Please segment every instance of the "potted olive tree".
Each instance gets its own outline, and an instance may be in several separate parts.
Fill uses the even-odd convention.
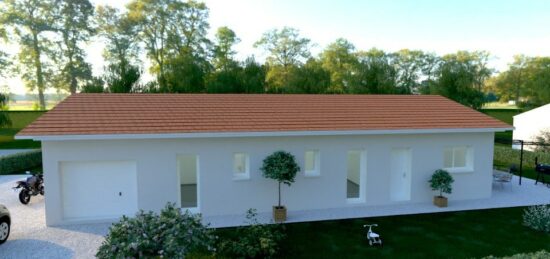
[[[448,203],[448,199],[442,195],[445,193],[450,194],[452,191],[452,187],[451,185],[454,181],[453,177],[445,170],[440,169],[435,171],[432,175],[431,179],[429,180],[430,186],[434,191],[439,191],[439,195],[434,197],[434,205],[441,207],[447,207]]]
[[[267,157],[263,160],[263,165],[261,168],[264,177],[278,181],[278,205],[273,207],[273,215],[275,222],[282,222],[286,220],[287,210],[286,212],[286,207],[281,205],[281,184],[285,184],[289,186],[294,182],[296,174],[300,171],[300,168],[296,162],[294,156],[288,152],[282,151],[277,151]]]

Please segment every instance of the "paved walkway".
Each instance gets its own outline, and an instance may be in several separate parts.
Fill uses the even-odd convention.
[[[4,204],[10,211],[12,219],[12,229],[9,237],[5,244],[0,245],[0,258],[4,259],[35,258],[95,258],[95,254],[99,246],[104,239],[103,237],[107,232],[109,224],[89,224],[75,225],[63,227],[46,227],[45,223],[44,206],[44,200],[42,196],[35,196],[31,198],[31,202],[27,205],[22,205],[18,199],[18,194],[11,189],[17,180],[25,179],[27,175],[8,175],[6,176],[0,176],[0,204]]]
[[[439,208],[435,206],[430,202],[399,205],[370,206],[315,210],[303,211],[289,211],[287,223],[352,218],[358,218],[397,215],[415,214],[445,212],[497,208],[513,207],[546,204],[550,204],[550,189],[542,184],[535,185],[533,180],[524,178],[521,186],[518,185],[518,178],[514,177],[512,181],[512,186],[508,183],[502,185],[498,184],[494,184],[492,197],[487,199],[466,200],[460,201],[449,201],[449,207],[445,208]],[[236,215],[209,217],[205,217],[204,220],[210,223],[212,227],[225,227],[242,225],[245,218],[244,214],[242,215]],[[259,213],[258,218],[260,222],[269,223],[272,218],[271,213]]]

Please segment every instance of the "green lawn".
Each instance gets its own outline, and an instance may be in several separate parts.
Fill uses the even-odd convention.
[[[522,112],[521,110],[517,109],[483,109],[480,111],[490,116],[500,120],[511,125],[513,125],[513,116],[518,114]],[[512,138],[513,134],[512,131],[508,131],[504,132],[499,132],[495,133],[495,139],[499,139],[511,141],[513,137]]]
[[[11,149],[34,148],[40,148],[40,142],[36,142],[31,140],[14,140],[14,135],[37,118],[45,112],[42,111],[6,111],[11,120],[12,125],[7,128],[0,129],[0,149]]]
[[[502,256],[526,252],[532,252],[550,248],[550,235],[532,230],[522,225],[522,218],[523,208],[507,208],[503,209],[481,210],[457,212],[384,217],[304,223],[285,224],[287,236],[283,244],[281,257],[310,258],[475,258],[491,255]],[[384,247],[370,247],[365,238],[365,231],[362,226],[368,223],[377,223],[380,227],[373,229],[383,237]]]

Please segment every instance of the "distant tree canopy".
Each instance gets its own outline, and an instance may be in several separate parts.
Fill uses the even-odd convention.
[[[545,104],[550,103],[550,57],[528,57],[521,55],[514,57],[514,62],[509,65],[509,69],[492,77],[486,81],[486,91],[494,93],[502,100],[513,100],[520,104],[522,103],[529,106],[539,106]]]
[[[484,51],[459,51],[442,56],[419,50],[402,49],[391,53],[375,48],[364,50],[357,49],[353,43],[343,38],[337,39],[320,50],[318,54],[312,54],[313,43],[295,28],[285,27],[269,30],[259,37],[253,46],[264,51],[266,58],[261,64],[252,56],[240,61],[236,57],[236,47],[240,40],[236,32],[225,26],[215,29],[214,39],[209,38],[209,9],[203,2],[192,0],[132,0],[122,10],[105,5],[94,6],[90,0],[5,0],[0,2],[0,44],[13,43],[19,47],[19,52],[12,57],[0,49],[0,76],[14,75],[22,78],[28,89],[37,93],[41,108],[45,108],[44,92],[51,88],[70,92],[153,93],[261,93],[332,94],[435,94],[442,95],[473,108],[479,108],[488,100],[512,101],[536,105],[550,102],[550,57],[529,57],[518,55],[507,70],[497,73],[487,65],[490,54]],[[86,48],[93,38],[104,43],[103,56],[105,66],[100,74],[93,75],[91,65],[86,60]],[[146,83],[145,71],[154,77]]]

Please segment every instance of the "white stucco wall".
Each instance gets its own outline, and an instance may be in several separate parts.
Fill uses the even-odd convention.
[[[168,202],[179,203],[177,159],[178,154],[195,154],[199,156],[199,209],[204,216],[242,214],[249,208],[255,208],[259,211],[271,211],[271,206],[277,203],[277,183],[263,178],[259,169],[263,159],[274,151],[285,150],[294,154],[302,169],[293,185],[282,189],[282,200],[290,212],[301,210],[390,204],[390,156],[392,148],[410,148],[412,156],[412,176],[411,203],[431,201],[433,194],[427,182],[434,170],[443,168],[443,148],[451,146],[469,146],[474,149],[474,172],[454,174],[453,194],[448,195],[450,201],[463,199],[486,198],[491,196],[493,149],[493,133],[442,133],[440,134],[296,137],[232,138],[135,140],[81,141],[47,141],[42,144],[44,162],[45,182],[48,189],[46,197],[46,219],[48,225],[62,224],[59,164],[63,161],[79,161],[128,160],[137,162],[138,192],[138,208],[146,210],[159,210]],[[364,203],[348,203],[346,199],[346,163],[348,150],[366,150],[367,162],[366,199]],[[250,158],[250,180],[234,180],[232,170],[234,152],[248,153]],[[320,150],[320,177],[304,177],[304,154],[306,150]]]
[[[517,115],[513,119],[513,123],[515,128],[513,132],[513,139],[516,140],[533,141],[537,141],[535,138],[545,131],[550,131],[550,104],[548,104],[537,108]],[[535,146],[524,146],[524,149],[529,150],[534,150]],[[518,145],[513,145],[513,149],[518,149],[521,147]]]

